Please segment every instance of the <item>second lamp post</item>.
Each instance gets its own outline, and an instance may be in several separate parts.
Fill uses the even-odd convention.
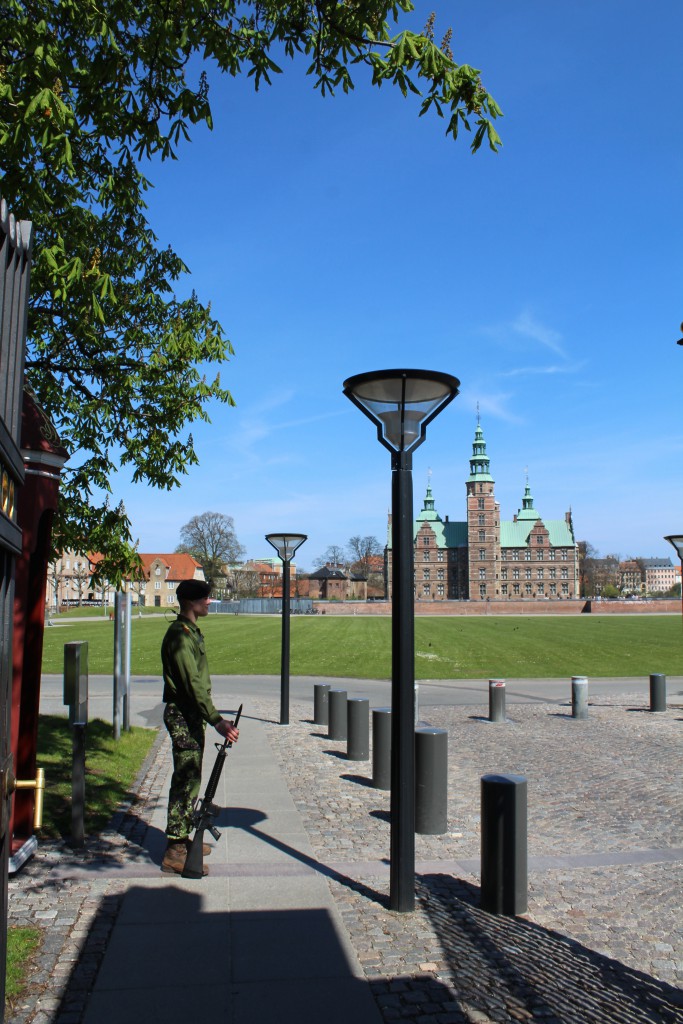
[[[267,534],[265,538],[276,550],[283,563],[282,616],[281,675],[281,704],[280,725],[289,725],[289,677],[290,643],[289,636],[290,600],[290,563],[296,551],[307,540],[307,535],[289,533]]]

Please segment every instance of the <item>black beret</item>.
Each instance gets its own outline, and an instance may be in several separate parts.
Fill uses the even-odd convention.
[[[210,584],[204,581],[193,579],[187,579],[180,582],[176,590],[176,595],[178,600],[191,601],[201,600],[209,596],[211,589]]]

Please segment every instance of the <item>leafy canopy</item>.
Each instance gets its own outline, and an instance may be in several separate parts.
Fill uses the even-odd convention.
[[[0,190],[16,217],[34,222],[36,235],[29,318],[27,377],[70,453],[55,543],[81,550],[98,548],[108,556],[100,571],[124,571],[131,554],[129,525],[124,508],[98,502],[92,488],[108,493],[112,473],[119,465],[130,469],[133,479],[170,490],[197,460],[189,425],[207,416],[209,402],[233,403],[216,370],[233,352],[224,330],[196,295],[181,300],[176,292],[187,269],[173,249],[160,247],[146,217],[147,170],[158,160],[174,159],[194,124],[212,124],[206,68],[252,78],[256,89],[281,72],[282,61],[304,55],[315,87],[324,95],[353,88],[352,73],[363,67],[377,87],[389,83],[419,98],[419,115],[432,111],[445,119],[447,133],[455,139],[462,128],[472,132],[473,151],[485,141],[495,150],[500,143],[492,122],[501,112],[482,85],[478,70],[454,62],[447,34],[440,48],[433,39],[433,17],[422,33],[395,30],[402,15],[413,9],[410,0],[260,0],[167,0],[0,0]],[[194,81],[189,67],[201,67]]]

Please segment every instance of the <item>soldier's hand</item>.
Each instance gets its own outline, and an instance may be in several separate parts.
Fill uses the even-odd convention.
[[[235,728],[234,722],[222,719],[215,727],[219,734],[232,743],[236,742],[239,736],[239,729]]]

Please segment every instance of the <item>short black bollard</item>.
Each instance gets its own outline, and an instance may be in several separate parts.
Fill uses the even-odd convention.
[[[481,908],[489,913],[513,916],[527,912],[528,907],[527,852],[527,779],[521,776],[501,774],[481,776]]]
[[[663,674],[651,674],[649,678],[650,686],[650,711],[654,713],[659,713],[667,711],[666,676]]]
[[[493,723],[504,723],[506,720],[506,690],[505,681],[500,679],[491,679],[489,682],[489,721]]]
[[[354,761],[367,761],[370,755],[369,734],[369,698],[348,698],[347,705],[347,759]]]
[[[417,834],[430,835],[444,834],[447,830],[447,783],[448,761],[448,733],[446,729],[423,727],[415,731],[415,830]]]
[[[330,684],[314,684],[314,708],[313,723],[321,725],[328,725],[328,697],[330,689]]]
[[[576,676],[572,678],[572,717],[579,720],[588,718],[588,702],[587,698],[588,682],[587,677],[583,676]]]
[[[385,707],[372,709],[372,733],[373,739],[372,760],[373,766],[372,783],[373,787],[383,790],[389,790],[391,786],[391,708]]]
[[[347,691],[339,689],[330,689],[328,699],[328,737],[333,740],[346,740],[347,736]]]

